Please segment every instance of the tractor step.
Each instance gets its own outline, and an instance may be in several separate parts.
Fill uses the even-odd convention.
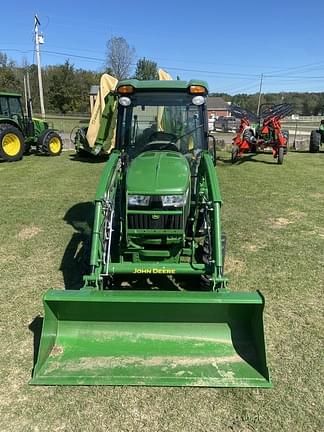
[[[59,291],[49,290],[44,297],[45,314],[39,353],[31,384],[46,385],[127,385],[170,386],[251,387],[272,387],[266,363],[262,316],[264,301],[259,293],[210,292],[116,291]]]

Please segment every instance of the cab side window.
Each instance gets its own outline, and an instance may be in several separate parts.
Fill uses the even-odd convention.
[[[2,97],[4,96],[0,97],[0,113],[5,116],[9,117],[10,113],[9,108],[8,101],[7,97]]]
[[[13,115],[17,115],[22,116],[22,111],[20,103],[18,98],[12,97],[10,98],[9,99],[9,104],[10,114]]]

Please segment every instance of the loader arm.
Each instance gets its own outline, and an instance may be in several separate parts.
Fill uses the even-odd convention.
[[[220,283],[224,287],[226,283],[223,276],[223,262],[221,237],[220,211],[222,203],[218,179],[212,159],[209,153],[205,152],[202,157],[200,166],[202,178],[206,181],[206,187],[208,202],[208,212],[210,213],[211,225],[212,251],[212,257],[211,264],[213,268],[213,278],[215,286]]]
[[[104,262],[104,251],[105,239],[104,224],[106,216],[106,212],[109,211],[109,207],[115,201],[118,184],[121,174],[121,153],[116,149],[111,155],[101,176],[95,198],[95,209],[91,248],[90,263],[91,272],[89,276],[85,276],[85,287],[88,288],[90,287],[99,288],[100,276]]]

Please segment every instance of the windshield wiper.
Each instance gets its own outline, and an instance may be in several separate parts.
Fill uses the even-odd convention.
[[[201,124],[199,125],[193,129],[178,137],[177,138],[174,142],[175,143],[184,137],[191,134],[193,132],[197,130],[202,127],[203,127],[203,124]],[[172,141],[169,142],[172,143]]]

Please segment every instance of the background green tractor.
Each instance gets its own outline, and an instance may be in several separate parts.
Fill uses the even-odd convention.
[[[315,130],[312,131],[310,136],[309,151],[309,152],[314,153],[315,153],[319,152],[321,145],[324,144],[324,120],[321,120],[320,124],[319,129]]]
[[[27,115],[23,113],[20,94],[0,92],[0,158],[7,161],[16,161],[21,159],[24,153],[28,153],[33,146],[37,152],[52,156],[56,156],[60,155],[63,146],[61,137],[52,129],[50,129],[48,123],[40,119],[32,118],[31,111],[31,106],[28,102]]]

